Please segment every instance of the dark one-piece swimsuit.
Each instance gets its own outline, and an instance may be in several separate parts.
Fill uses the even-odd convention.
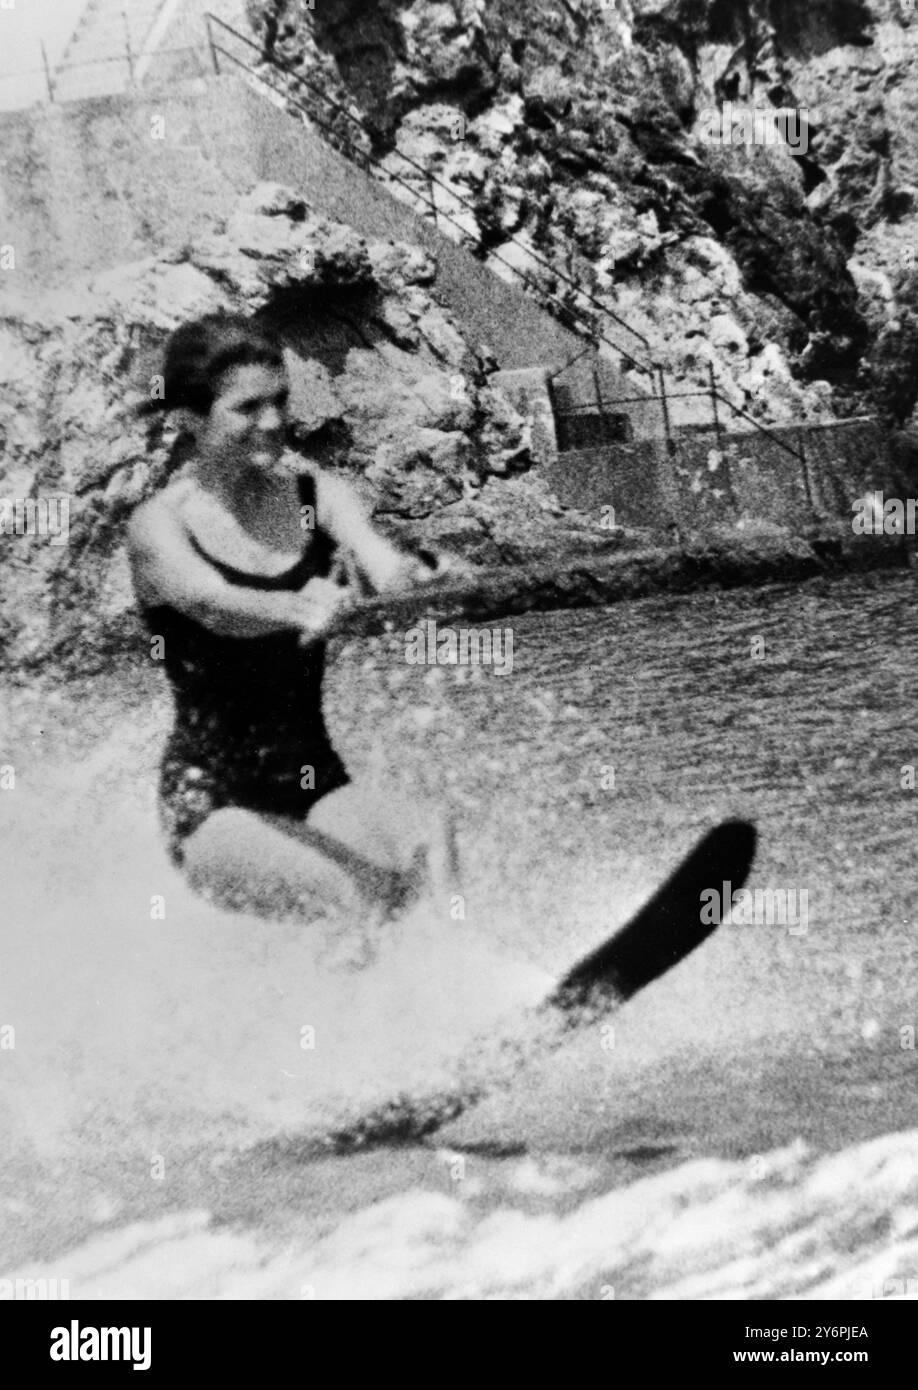
[[[303,819],[319,798],[349,782],[345,768],[331,745],[322,712],[321,693],[326,647],[321,641],[301,647],[296,630],[245,638],[217,634],[167,604],[142,609],[149,632],[164,639],[164,665],[174,696],[174,723],[160,766],[159,813],[173,862],[182,865],[185,839],[216,809],[234,807]],[[317,523],[304,556],[289,570],[273,578],[249,574],[217,561],[197,546],[200,554],[230,583],[262,590],[299,590],[310,578],[329,576],[335,548],[333,539]],[[300,481],[300,502],[315,509],[315,480],[305,475]]]

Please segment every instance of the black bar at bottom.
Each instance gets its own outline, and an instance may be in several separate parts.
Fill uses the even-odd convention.
[[[398,1359],[409,1364],[423,1346],[429,1375],[431,1345],[421,1329],[417,1343],[392,1327],[390,1313],[376,1336],[372,1309],[343,1306],[337,1315],[326,1305],[320,1312],[313,1302],[61,1302],[0,1302],[0,1326],[5,1362],[14,1364],[27,1385],[35,1372],[64,1385],[83,1370],[96,1377],[128,1374],[132,1384],[144,1385],[148,1376],[207,1371],[209,1383],[224,1372],[232,1384],[240,1383],[248,1366],[300,1372],[308,1379],[332,1365],[347,1366],[348,1381],[365,1366],[379,1373],[392,1358],[398,1336]],[[637,1365],[644,1380],[674,1370],[687,1377],[726,1371],[735,1384],[767,1367],[811,1366],[831,1377],[842,1368],[871,1377],[905,1363],[914,1341],[916,1300],[688,1303],[618,1301],[604,1289],[597,1291],[594,1327],[611,1359],[608,1378]],[[518,1335],[503,1338],[500,1352],[491,1344],[486,1358],[491,1375],[504,1356],[516,1372],[544,1347],[545,1327],[530,1342]],[[468,1334],[440,1348],[455,1376],[457,1352]],[[121,1352],[130,1342],[127,1358],[93,1360],[103,1342]],[[477,1375],[481,1374],[483,1347],[472,1337]],[[103,1328],[125,1329],[116,1339],[100,1337]],[[133,1381],[135,1357],[146,1379]]]

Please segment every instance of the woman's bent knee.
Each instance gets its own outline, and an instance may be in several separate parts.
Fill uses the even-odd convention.
[[[221,907],[237,911],[249,911],[268,918],[315,918],[330,910],[354,905],[355,891],[342,870],[292,836],[265,823],[256,814],[237,808],[224,808],[210,815],[185,842],[184,867],[187,880],[194,889]]]

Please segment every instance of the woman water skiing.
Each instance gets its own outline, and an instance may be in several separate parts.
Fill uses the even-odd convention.
[[[160,811],[171,855],[195,888],[229,907],[244,907],[271,917],[312,917],[333,904],[352,906],[374,901],[390,912],[421,890],[434,858],[442,865],[449,855],[432,851],[430,807],[394,805],[391,795],[353,784],[329,739],[321,709],[326,637],[356,596],[429,580],[439,568],[401,552],[375,531],[351,486],[297,460],[296,470],[285,457],[288,383],[282,349],[270,333],[239,317],[213,314],[178,328],[166,346],[163,399],[144,408],[177,410],[194,444],[179,474],[134,513],[129,528],[129,552],[136,596],[151,635],[162,639],[162,655],[175,700],[175,723],[161,763]]]

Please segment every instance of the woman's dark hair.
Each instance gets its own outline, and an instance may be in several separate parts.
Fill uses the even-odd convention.
[[[270,330],[240,315],[211,314],[184,324],[173,332],[166,345],[162,369],[161,392],[139,406],[141,415],[187,407],[200,416],[208,413],[218,392],[221,377],[232,368],[244,365],[265,365],[277,368],[285,367],[282,347]]]

